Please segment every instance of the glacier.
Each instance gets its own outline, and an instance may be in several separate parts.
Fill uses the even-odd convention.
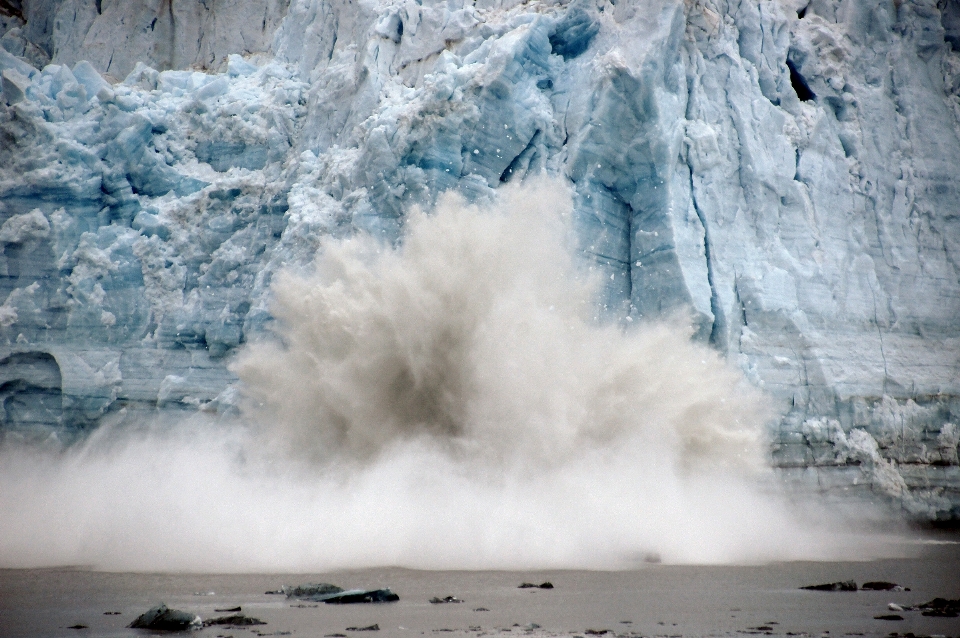
[[[264,0],[220,3],[99,0],[4,0],[0,5],[0,390],[4,438],[76,438],[106,423],[159,412],[233,414],[241,391],[228,363],[238,350],[271,330],[270,287],[275,273],[311,264],[323,239],[365,233],[399,242],[409,210],[453,188],[472,201],[488,198],[501,186],[543,173],[565,180],[572,188],[578,250],[604,282],[597,318],[623,324],[680,316],[689,320],[693,338],[714,347],[772,399],[780,417],[770,426],[771,458],[785,480],[835,496],[876,494],[920,521],[958,521],[960,514],[960,6],[956,0],[529,0]]]

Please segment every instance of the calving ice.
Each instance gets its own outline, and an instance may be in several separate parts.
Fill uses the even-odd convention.
[[[684,481],[704,468],[744,477],[771,460],[779,476],[802,486],[878,498],[919,520],[956,520],[960,505],[958,396],[960,392],[960,232],[956,224],[960,159],[960,10],[951,2],[528,2],[363,2],[262,0],[221,12],[200,3],[155,10],[143,4],[76,2],[0,9],[0,243],[0,389],[4,453],[24,460],[51,437],[87,460],[69,466],[77,485],[95,466],[123,477],[139,454],[212,455],[204,464],[213,484],[226,485],[251,446],[329,471],[359,468],[340,505],[362,513],[390,462],[413,477],[428,457],[436,476],[466,481],[469,494],[503,495],[477,471],[548,486],[530,467],[556,479],[581,454],[614,454],[616,463],[648,466],[622,488],[631,495],[661,475]],[[663,533],[618,546],[605,562],[654,551],[677,560],[700,560],[662,547]],[[39,462],[11,473],[10,481],[66,499],[73,487],[30,473]],[[203,451],[181,448],[184,426],[220,442]],[[556,544],[557,554],[520,553],[529,562],[578,562]],[[305,487],[277,475],[278,505]],[[589,479],[615,502],[620,489]],[[202,418],[232,425],[223,430],[195,425]],[[454,547],[439,563],[457,565]]]
[[[402,243],[394,248],[367,234],[323,241],[313,268],[278,273],[272,284],[273,337],[245,345],[229,364],[242,389],[237,414],[118,415],[63,452],[45,446],[5,445],[0,460],[5,489],[0,497],[0,557],[11,567],[84,563],[108,570],[305,571],[396,565],[425,569],[632,568],[647,562],[719,563],[877,556],[892,550],[881,537],[867,537],[816,503],[794,503],[771,485],[764,423],[773,414],[766,398],[707,345],[691,341],[690,332],[662,322],[644,322],[628,330],[601,317],[595,301],[601,278],[570,245],[576,242],[572,199],[563,182],[534,180],[500,188],[492,202],[470,204],[460,195],[445,193],[429,213],[413,210],[406,219]],[[61,532],[66,528],[83,530],[80,540]]]

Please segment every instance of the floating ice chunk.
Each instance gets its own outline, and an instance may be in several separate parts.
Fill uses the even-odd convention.
[[[169,609],[165,604],[160,604],[137,617],[128,627],[162,631],[182,631],[192,629],[201,629],[203,625],[201,618],[193,614],[174,609]]]

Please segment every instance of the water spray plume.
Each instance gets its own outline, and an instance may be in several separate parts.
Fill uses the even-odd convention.
[[[90,564],[100,568],[211,571],[311,571],[383,565],[439,569],[630,568],[654,556],[664,561],[707,563],[869,557],[880,551],[818,508],[816,525],[771,486],[764,425],[774,416],[763,396],[709,347],[693,342],[680,321],[623,327],[596,319],[596,282],[572,250],[571,201],[563,183],[545,180],[501,189],[492,204],[468,204],[455,194],[443,195],[432,212],[411,211],[401,245],[394,249],[366,236],[325,241],[313,269],[280,274],[273,284],[275,339],[248,345],[233,364],[245,396],[239,421],[162,423],[105,431],[63,454],[9,447],[0,451],[0,566]]]
[[[313,275],[284,275],[276,282],[274,311],[283,340],[249,347],[235,367],[252,399],[247,412],[260,414],[272,437],[287,438],[298,451],[308,450],[319,458],[345,455],[368,456],[395,442],[425,436],[468,459],[536,458],[539,463],[563,463],[589,446],[622,444],[629,438],[656,447],[687,468],[720,465],[754,469],[762,465],[764,400],[710,349],[689,343],[688,332],[654,324],[630,331],[596,321],[593,282],[568,246],[571,203],[562,184],[545,181],[521,188],[504,188],[495,206],[466,205],[455,193],[442,197],[433,214],[412,213],[402,247],[391,251],[367,236],[326,244]]]

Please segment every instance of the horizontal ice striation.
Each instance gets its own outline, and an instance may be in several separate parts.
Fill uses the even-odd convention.
[[[0,229],[2,251],[0,378],[7,426],[15,429],[41,423],[73,430],[94,426],[107,413],[129,407],[206,406],[234,380],[223,364],[224,355],[243,341],[246,321],[258,328],[266,319],[265,309],[253,306],[270,279],[264,268],[285,227],[286,195],[279,165],[287,159],[302,115],[303,86],[282,64],[260,69],[236,56],[220,76],[188,71],[158,72],[140,64],[123,84],[108,85],[86,61],[73,67],[50,65],[40,72],[25,67],[9,54],[0,51],[4,82],[3,145],[0,152],[3,223]],[[212,165],[200,162],[212,149],[218,149]],[[11,77],[19,89],[8,90],[6,83]],[[36,388],[44,389],[41,399],[32,398]]]
[[[408,209],[452,188],[482,200],[500,185],[542,172],[564,176],[573,187],[578,238],[585,258],[606,284],[598,315],[615,322],[689,314],[695,338],[711,343],[773,397],[784,418],[774,427],[773,460],[795,479],[828,490],[864,489],[897,498],[913,516],[960,518],[960,469],[956,457],[960,404],[960,14],[953,1],[781,0],[768,2],[676,1],[477,2],[300,0],[230,4],[85,2],[18,2],[1,11],[0,256],[0,387],[7,430],[84,429],[130,409],[230,409],[235,391],[226,364],[235,348],[267,328],[269,279],[278,268],[309,264],[322,236],[367,231],[397,241]]]
[[[24,58],[39,68],[51,62],[72,66],[80,60],[88,60],[102,72],[115,79],[125,78],[139,61],[159,70],[191,67],[208,68],[220,65],[229,54],[261,53],[269,49],[274,32],[287,11],[290,0],[202,0],[194,2],[147,0],[132,2],[125,0],[6,0],[0,3],[0,45],[8,51]]]

